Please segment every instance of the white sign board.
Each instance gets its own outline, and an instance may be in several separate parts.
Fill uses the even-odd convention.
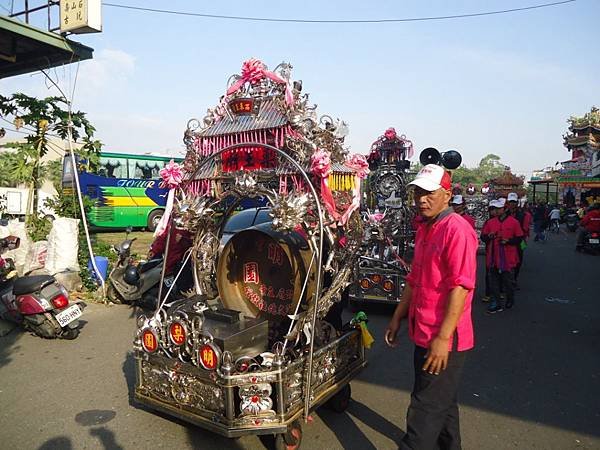
[[[17,191],[6,191],[6,212],[9,214],[25,214],[26,206],[23,201],[24,196],[22,194],[24,193]]]
[[[101,0],[60,0],[60,32],[70,32],[75,34],[99,32],[102,31],[101,4]]]

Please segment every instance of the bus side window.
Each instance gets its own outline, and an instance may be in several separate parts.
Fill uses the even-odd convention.
[[[136,179],[139,172],[142,175],[138,178],[148,179],[158,178],[159,172],[159,167],[157,163],[153,161],[149,161],[145,162],[136,162]]]
[[[127,178],[127,166],[125,162],[117,158],[113,158],[101,157],[100,159],[98,172],[101,176],[105,176],[109,178]]]

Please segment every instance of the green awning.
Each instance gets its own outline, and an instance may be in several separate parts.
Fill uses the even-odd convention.
[[[45,69],[92,58],[94,49],[68,39],[56,33],[44,31],[5,16],[0,16],[0,78],[4,78],[17,75],[34,72],[41,69]]]

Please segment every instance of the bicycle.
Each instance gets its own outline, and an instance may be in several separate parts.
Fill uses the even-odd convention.
[[[560,232],[560,226],[559,219],[552,219],[550,225],[550,231],[556,233],[554,234],[559,234]]]

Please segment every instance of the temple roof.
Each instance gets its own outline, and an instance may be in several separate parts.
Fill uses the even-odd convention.
[[[583,116],[579,117],[571,116],[568,120],[571,130],[582,130],[587,128],[591,128],[597,131],[600,131],[600,111],[597,107],[592,107],[590,111]]]
[[[496,186],[498,185],[503,186],[512,186],[516,185],[518,186],[523,185],[524,181],[523,178],[515,175],[509,170],[505,170],[503,174],[500,176],[491,180],[491,183]]]
[[[257,130],[261,130],[280,127],[288,123],[288,119],[285,113],[281,111],[274,101],[270,99],[263,102],[260,107],[258,114],[236,115],[232,114],[223,116],[220,120],[200,133],[203,136],[210,136],[234,134]]]
[[[600,148],[600,136],[598,139],[595,134],[589,133],[590,134],[577,136],[573,135],[568,135],[564,136],[564,145],[568,147],[576,147],[589,145],[590,147]]]

